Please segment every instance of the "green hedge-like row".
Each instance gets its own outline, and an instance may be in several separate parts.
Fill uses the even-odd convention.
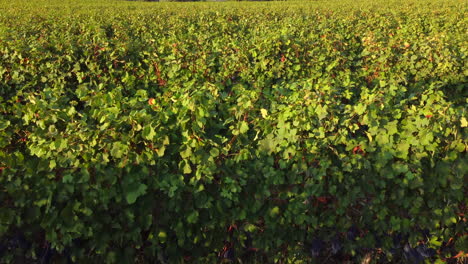
[[[160,263],[235,261],[267,263],[283,260],[293,263],[356,262],[370,252],[376,261],[397,263],[441,259],[466,248],[467,158],[467,79],[466,6],[460,1],[420,1],[403,4],[398,2],[372,2],[255,3],[167,4],[101,1],[4,3],[0,9],[0,262],[58,262]]]

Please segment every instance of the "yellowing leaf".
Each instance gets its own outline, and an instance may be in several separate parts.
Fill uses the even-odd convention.
[[[461,127],[467,127],[468,126],[468,122],[466,118],[464,117],[462,117],[460,121],[461,123]]]
[[[164,156],[165,150],[165,146],[161,146],[163,147],[158,148],[156,151],[158,155],[158,157],[160,157]]]
[[[280,212],[280,210],[278,206],[276,206],[270,210],[270,216],[272,217],[276,217]]]
[[[49,167],[50,169],[54,169],[56,166],[56,161],[55,160],[51,160],[49,163]]]
[[[167,233],[164,231],[160,231],[158,234],[158,238],[162,241],[164,241],[162,242],[166,241],[167,237]]]
[[[185,150],[180,152],[181,157],[184,159],[185,159],[191,156],[192,154],[192,150],[191,148],[187,146]]]
[[[185,164],[183,168],[183,173],[186,174],[190,174],[192,171],[191,167],[189,163],[190,162],[185,162]]]
[[[263,118],[266,118],[268,115],[268,111],[267,110],[262,108],[260,111]]]
[[[163,145],[169,145],[170,143],[169,137],[167,136],[165,136],[163,141]]]
[[[370,142],[374,141],[373,140],[372,135],[368,132],[367,131],[365,132]]]
[[[240,124],[239,132],[242,134],[248,131],[249,129],[248,123],[244,121],[243,120]]]

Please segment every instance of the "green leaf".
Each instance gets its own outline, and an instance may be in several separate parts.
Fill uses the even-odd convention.
[[[390,138],[389,135],[383,132],[381,128],[380,130],[380,134],[379,132],[376,137],[376,141],[379,145],[383,146],[389,143],[390,142]]]
[[[327,112],[328,107],[327,105],[323,106],[322,105],[318,105],[315,110],[316,113],[319,119],[320,120],[324,119],[326,117],[328,113]]]
[[[434,139],[433,134],[432,132],[427,131],[423,133],[422,134],[422,135],[420,139],[420,144],[423,145],[429,145],[433,140]]]
[[[268,153],[275,152],[278,144],[277,140],[273,137],[275,136],[271,134],[269,134],[266,138],[259,141],[260,149],[260,150],[265,151]]]
[[[154,140],[153,139],[156,134],[153,127],[149,125],[146,125],[143,129],[142,135],[144,139],[150,140]]]
[[[187,221],[187,222],[192,224],[197,222],[199,215],[198,211],[193,211],[189,216],[188,214]]]
[[[359,115],[362,115],[366,110],[367,106],[365,104],[361,104],[361,103],[357,105],[353,108],[355,108],[355,112]]]
[[[112,146],[112,148],[110,152],[113,157],[116,158],[120,158],[127,152],[128,146],[125,145],[120,142],[114,142]]]
[[[219,151],[217,148],[212,148],[210,151],[210,156],[214,157],[218,157],[220,152]]]
[[[5,120],[1,120],[0,123],[0,131],[4,130],[10,125],[10,121],[6,120],[5,122]]]
[[[73,181],[73,176],[71,174],[67,174],[63,176],[62,179],[63,183],[69,183]]]
[[[126,190],[125,197],[128,204],[133,204],[138,198],[146,193],[147,187],[145,184],[139,184],[132,188]],[[131,184],[130,186],[132,186]]]
[[[393,166],[394,171],[398,174],[407,172],[408,170],[408,166],[406,164],[400,163],[394,163]]]
[[[396,121],[389,122],[385,127],[387,131],[388,135],[393,135],[397,133],[398,131],[398,121],[394,120]]]
[[[148,96],[147,93],[147,91],[142,89],[140,89],[136,91],[135,95],[136,97],[140,97],[142,100],[146,100]]]
[[[404,141],[405,142],[399,142],[401,143],[397,144],[396,151],[397,149],[397,157],[404,159],[406,159],[408,156],[410,145],[408,142]]]

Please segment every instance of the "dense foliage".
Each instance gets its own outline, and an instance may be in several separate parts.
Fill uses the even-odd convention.
[[[315,263],[357,261],[370,252],[374,261],[401,263],[452,259],[459,251],[468,249],[466,231],[468,164],[467,153],[467,5],[461,1],[331,1],[264,3],[193,3],[177,4],[100,1],[0,1],[0,262],[17,263],[73,261],[80,263],[180,263],[212,263],[218,261]]]

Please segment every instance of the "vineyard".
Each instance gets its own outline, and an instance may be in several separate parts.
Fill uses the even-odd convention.
[[[467,204],[468,200],[468,59],[468,4],[462,0],[421,0],[399,1],[344,0],[288,2],[159,3],[100,0],[61,0],[15,1],[0,0],[0,263],[461,263],[468,258]]]

